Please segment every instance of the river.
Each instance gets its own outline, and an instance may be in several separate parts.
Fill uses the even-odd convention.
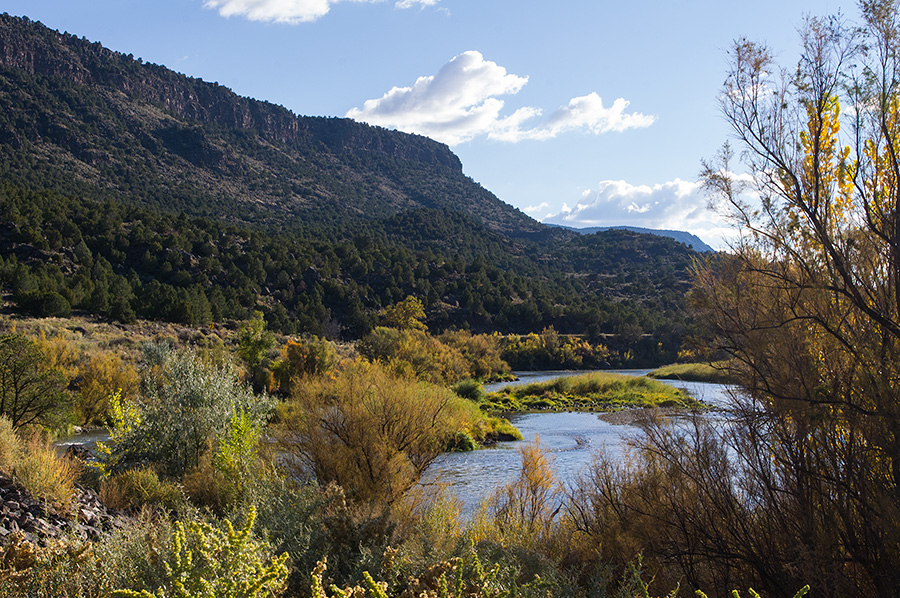
[[[491,447],[471,452],[444,454],[433,463],[423,478],[424,484],[439,483],[445,484],[449,492],[461,501],[464,513],[471,513],[493,490],[515,478],[521,467],[519,448],[523,442],[534,442],[537,437],[558,479],[564,482],[572,480],[589,465],[596,451],[602,448],[614,456],[622,455],[627,439],[640,431],[636,426],[611,424],[602,420],[594,413],[566,412],[520,414],[510,420],[522,433],[524,441],[498,443]],[[696,398],[716,407],[725,407],[728,402],[728,387],[720,384],[671,380],[660,381],[684,389]],[[519,381],[485,385],[485,390],[495,392],[504,386],[549,380],[561,376],[578,375],[588,373],[583,371],[558,371],[554,372],[518,372]],[[638,376],[646,375],[650,370],[617,370],[610,373]]]

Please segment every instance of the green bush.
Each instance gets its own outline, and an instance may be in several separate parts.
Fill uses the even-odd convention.
[[[269,559],[267,546],[253,538],[252,529],[255,518],[255,511],[251,511],[242,529],[236,531],[231,522],[226,519],[224,531],[203,523],[192,521],[186,526],[178,522],[172,540],[172,560],[163,564],[165,580],[153,594],[146,590],[137,591],[128,589],[117,590],[109,594],[111,598],[240,598],[252,598],[281,595],[288,572],[287,563],[288,553]]]
[[[36,292],[26,294],[18,297],[17,302],[28,312],[38,317],[67,317],[71,315],[72,307],[68,300],[57,292]]]
[[[487,394],[484,389],[481,383],[474,379],[470,378],[459,382],[452,386],[452,390],[460,397],[476,402],[480,402]]]
[[[169,475],[180,476],[199,465],[201,457],[213,443],[216,436],[225,432],[236,413],[242,412],[256,424],[264,422],[274,403],[269,397],[256,395],[240,381],[234,368],[228,364],[212,364],[204,361],[191,351],[174,351],[150,343],[142,384],[142,395],[139,400],[127,401],[118,409],[127,417],[114,416],[110,426],[112,442],[100,448],[106,464],[116,468],[133,462],[150,461]]]

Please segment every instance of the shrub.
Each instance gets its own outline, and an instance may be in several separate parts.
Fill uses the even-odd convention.
[[[556,518],[562,507],[563,491],[542,450],[539,439],[519,448],[522,464],[518,477],[497,489],[481,506],[470,532],[475,542],[490,542],[509,548],[541,553],[558,557],[565,541],[560,541],[562,525]]]
[[[481,383],[473,379],[467,379],[459,382],[452,386],[452,390],[460,397],[476,402],[480,402],[487,394],[484,389]]]
[[[471,376],[468,363],[460,351],[444,344],[423,330],[401,330],[379,326],[359,342],[359,352],[370,359],[384,362],[398,376],[413,376],[421,380],[437,384],[452,383]]]
[[[146,466],[124,471],[105,479],[101,480],[99,490],[101,498],[106,505],[118,509],[137,509],[145,505],[156,505],[168,508],[174,508],[182,499],[182,494],[178,486],[171,482],[161,479],[153,468]]]
[[[287,344],[282,347],[282,358],[273,367],[273,375],[279,391],[282,395],[289,396],[291,391],[293,380],[297,378],[320,375],[332,369],[337,361],[337,353],[333,345],[329,341],[312,336],[301,340],[289,340]]]
[[[367,500],[380,498],[391,503],[415,483],[430,463],[440,454],[457,431],[464,428],[471,413],[451,391],[405,378],[398,378],[379,365],[356,360],[336,375],[335,379],[309,381],[299,387],[290,401],[286,403],[280,413],[283,424],[282,443],[300,466],[302,476],[312,473],[321,484],[337,482],[356,498]]]
[[[146,590],[137,591],[125,589],[112,592],[110,598],[163,598],[167,597],[251,598],[282,594],[288,571],[286,564],[288,553],[269,559],[267,546],[254,539],[252,529],[255,518],[255,511],[251,511],[242,529],[236,531],[231,522],[226,519],[224,531],[203,523],[191,522],[186,526],[182,522],[177,523],[172,542],[173,558],[164,564],[164,582],[153,594]]]
[[[107,598],[111,590],[117,587],[148,589],[158,587],[161,583],[158,559],[167,559],[172,532],[170,523],[166,517],[151,517],[145,512],[140,512],[136,518],[124,521],[114,529],[104,534],[95,542],[83,542],[71,537],[46,538],[39,545],[26,541],[22,533],[13,535],[0,550],[0,596],[7,598],[53,598],[58,597]]]
[[[468,362],[470,374],[475,378],[482,380],[488,380],[509,372],[510,366],[502,359],[501,334],[488,334],[474,335],[465,330],[461,331],[448,331],[441,334],[438,338],[444,344],[459,351]]]
[[[133,364],[122,359],[120,355],[111,351],[104,351],[84,356],[78,365],[76,375],[79,379],[76,403],[78,420],[86,424],[96,423],[101,424],[109,408],[108,399],[111,391],[118,389],[126,396],[133,396],[138,392],[140,380],[139,374]]]
[[[223,474],[213,465],[211,451],[201,457],[199,464],[193,469],[187,472],[182,480],[185,493],[192,503],[200,507],[208,508],[215,514],[220,516],[226,513],[233,500],[230,485]]]
[[[245,500],[253,485],[259,480],[262,467],[258,454],[261,431],[258,423],[244,412],[235,412],[227,428],[217,435],[214,449],[202,457],[197,467],[185,476],[184,483],[187,493],[196,504],[209,507],[221,514],[227,509]]]
[[[274,402],[266,396],[257,396],[239,380],[234,368],[226,364],[217,365],[204,362],[191,351],[168,351],[151,348],[151,357],[142,382],[142,396],[140,401],[124,401],[119,405],[112,405],[111,444],[99,447],[107,468],[145,460],[158,465],[168,475],[179,476],[199,465],[201,457],[211,445],[216,435],[225,431],[236,412],[243,412],[255,422],[264,422]]]
[[[74,495],[74,485],[81,471],[81,467],[74,461],[58,456],[54,448],[41,441],[36,436],[27,442],[26,449],[15,464],[15,480],[32,496],[46,500],[64,510],[68,510]]]
[[[0,472],[10,475],[15,465],[19,460],[22,453],[22,444],[20,439],[13,428],[9,419],[0,414]]]
[[[68,317],[71,313],[71,305],[67,299],[58,293],[54,292],[34,292],[21,295],[17,297],[17,302],[21,305],[23,309],[38,317]]]

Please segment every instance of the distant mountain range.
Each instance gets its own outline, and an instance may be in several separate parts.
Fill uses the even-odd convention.
[[[60,314],[72,309],[101,314],[124,322],[141,317],[196,324],[243,318],[259,308],[274,329],[354,339],[377,325],[380,309],[411,294],[425,301],[429,327],[526,333],[552,326],[564,333],[586,334],[647,363],[673,357],[688,327],[683,302],[689,283],[688,267],[698,253],[675,240],[616,229],[590,236],[542,224],[500,200],[463,173],[459,159],[444,145],[424,137],[378,128],[347,119],[297,116],[280,106],[239,96],[223,86],[192,78],[24,18],[0,14],[0,282],[15,308],[38,314]],[[687,240],[696,248],[707,248],[694,237]]]
[[[577,232],[581,234],[593,234],[610,230],[626,230],[643,234],[651,234],[671,238],[701,253],[714,252],[715,250],[694,234],[684,231],[656,229],[628,226],[598,227],[593,227],[579,228],[547,223],[547,226],[563,228]]]

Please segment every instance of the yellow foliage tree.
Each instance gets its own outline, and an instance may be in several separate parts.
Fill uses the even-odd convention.
[[[394,328],[401,330],[427,330],[427,326],[423,322],[425,315],[424,307],[420,299],[412,296],[407,296],[406,298],[395,304],[385,308],[383,315],[383,325],[387,327]]]
[[[752,399],[740,404],[748,436],[735,441],[747,459],[744,487],[749,489],[756,521],[790,521],[758,562],[768,583],[804,572],[807,580],[822,578],[812,590],[823,595],[895,592],[900,582],[897,564],[900,533],[900,214],[897,209],[900,181],[900,16],[896,0],[860,1],[863,27],[848,27],[838,18],[808,20],[802,32],[802,57],[796,68],[780,71],[766,46],[739,40],[731,52],[732,66],[721,99],[723,112],[741,145],[749,176],[733,175],[728,145],[715,163],[703,166],[707,189],[735,220],[740,235],[725,262],[699,270],[694,298],[718,348],[733,356],[737,375]],[[840,104],[853,108],[842,115]]]

